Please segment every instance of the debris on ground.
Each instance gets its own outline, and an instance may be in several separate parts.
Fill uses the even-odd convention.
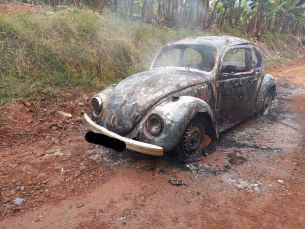
[[[174,185],[179,186],[183,185],[187,186],[188,185],[182,182],[184,181],[180,180],[174,179],[169,179],[169,182]]]
[[[225,183],[231,186],[234,186],[238,188],[239,189],[246,189],[251,192],[253,191],[253,189],[257,191],[257,192],[261,192],[262,190],[257,187],[262,186],[262,183],[257,181],[255,181],[249,182],[244,180],[240,178],[235,178],[235,177],[231,175],[225,174],[224,176],[223,174],[222,181]]]
[[[19,98],[17,101],[23,103],[25,106],[29,107],[33,104],[31,103],[27,100]]]
[[[96,154],[89,156],[89,159],[94,161],[98,161],[100,159],[100,155]]]
[[[22,103],[8,104],[0,106],[0,228],[101,228],[119,228],[126,222],[133,228],[159,227],[163,225],[172,225],[172,227],[199,227],[204,224],[216,228],[221,224],[227,228],[234,228],[241,219],[243,224],[253,228],[260,228],[262,223],[268,228],[286,226],[290,228],[304,228],[304,223],[300,217],[304,209],[302,204],[305,200],[303,196],[305,167],[303,132],[294,130],[278,122],[269,123],[265,117],[248,118],[245,122],[222,134],[218,140],[211,143],[205,150],[205,155],[200,156],[204,161],[185,164],[174,163],[171,156],[153,157],[128,151],[119,153],[87,143],[84,138],[87,128],[82,121],[82,113],[91,110],[90,104],[83,101],[83,106],[70,97],[61,99],[41,100],[37,110],[38,117]],[[278,120],[303,130],[304,124],[304,88],[299,88],[296,96],[290,87],[280,84],[278,93],[272,112],[276,113]],[[63,111],[71,114],[72,118],[65,118],[56,112],[59,108]],[[100,156],[101,164],[88,158],[96,154]],[[18,198],[26,200],[20,206],[13,202]],[[43,153],[44,148],[50,144],[56,136],[59,136],[49,148]],[[198,216],[198,211],[205,212],[204,218]],[[176,180],[177,185],[170,183],[169,178]],[[304,62],[301,67],[298,71],[304,70]],[[280,100],[280,97],[293,100]],[[188,187],[179,184],[186,182]],[[32,102],[37,107],[38,101]],[[65,131],[59,135],[65,126]],[[178,217],[182,215],[189,217]]]
[[[58,115],[59,114],[65,117],[70,117],[68,118],[72,117],[72,114],[66,112],[60,111],[58,111]]]
[[[89,100],[89,97],[85,94],[82,96],[83,100]]]
[[[15,203],[13,204],[20,205],[27,200],[23,199],[24,198],[16,198],[13,202]]]
[[[82,203],[76,203],[76,207],[79,208],[80,208],[86,205]]]
[[[203,145],[204,150],[211,142],[211,138],[207,135],[206,134],[204,140]]]

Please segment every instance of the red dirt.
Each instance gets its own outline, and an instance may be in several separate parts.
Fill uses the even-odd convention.
[[[120,153],[108,152],[103,148],[87,143],[84,138],[87,129],[83,122],[82,114],[90,111],[90,100],[82,99],[60,98],[47,101],[34,101],[30,109],[21,102],[0,107],[0,228],[114,228],[118,227],[135,228],[305,228],[304,205],[305,199],[304,190],[305,186],[304,129],[305,108],[304,104],[305,90],[303,86],[305,79],[304,73],[305,65],[303,60],[293,65],[285,66],[270,72],[278,78],[278,97],[275,101],[272,114],[265,117],[250,118],[243,123],[221,135],[220,139],[212,142],[206,151],[210,155],[202,156],[203,161],[186,165],[174,163],[170,157],[153,157],[127,152]],[[169,183],[168,178],[180,179],[187,184],[179,187]],[[12,203],[16,197],[25,198],[25,202],[19,206]],[[90,154],[109,156],[94,160],[89,158]],[[71,118],[61,116],[57,111],[62,111],[72,114]],[[204,171],[195,171],[192,166],[201,167]],[[49,148],[43,151],[58,136],[59,136]]]
[[[31,107],[38,112],[33,112],[26,106],[21,103],[1,107],[0,121],[1,125],[0,132],[1,150],[0,175],[1,199],[2,203],[11,203],[16,194],[32,200],[24,204],[24,208],[13,207],[6,210],[2,211],[2,215],[8,212],[23,212],[49,202],[56,202],[64,199],[82,194],[86,190],[87,186],[94,187],[99,184],[91,184],[97,177],[101,182],[108,173],[108,169],[98,166],[85,158],[83,152],[89,147],[84,141],[84,136],[86,130],[83,124],[82,117],[83,109],[88,109],[88,100],[80,99],[65,99],[65,102],[55,101],[36,101]],[[73,114],[72,118],[67,118],[60,115],[55,111],[64,111]],[[61,134],[47,150],[43,150],[53,142],[52,139]],[[20,185],[15,185],[16,181],[20,182]]]
[[[279,94],[273,109],[281,118],[286,117],[275,122],[265,121],[265,117],[251,118],[222,135],[220,139],[211,143],[213,147],[207,150],[212,154],[202,157],[203,162],[193,163],[194,166],[203,165],[208,168],[204,173],[190,172],[186,166],[172,163],[168,157],[159,158],[134,154],[128,157],[131,161],[119,162],[128,152],[120,154],[109,163],[100,159],[99,165],[85,153],[89,150],[104,153],[105,149],[87,143],[84,138],[86,128],[82,120],[82,113],[90,111],[89,100],[63,98],[51,101],[35,101],[31,111],[21,103],[1,107],[1,156],[0,166],[1,214],[0,227],[12,228],[113,228],[117,227],[136,228],[282,228],[305,228],[304,212],[305,162],[303,153],[304,145],[304,117],[305,112],[304,101],[305,90],[290,81],[301,83],[304,78],[304,72],[292,71],[305,65],[300,61],[295,67],[284,66],[271,73],[277,75],[279,85],[278,90]],[[187,186],[176,187],[168,182],[169,178],[181,179]],[[251,134],[250,142],[252,147],[240,146],[247,134]],[[13,200],[19,196],[27,200],[21,206],[13,205]],[[6,134],[26,133],[47,134],[47,136],[15,135],[11,137]],[[57,111],[63,111],[73,114],[71,118],[62,117]],[[62,130],[63,132],[45,152],[43,151]],[[283,95],[292,93],[288,100],[281,103]]]

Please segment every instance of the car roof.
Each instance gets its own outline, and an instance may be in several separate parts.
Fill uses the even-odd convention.
[[[248,44],[253,44],[250,42],[242,38],[230,36],[207,36],[203,37],[190,37],[176,41],[174,41],[166,45],[201,45],[210,46],[214,47],[218,49],[221,49],[227,46],[235,45]]]

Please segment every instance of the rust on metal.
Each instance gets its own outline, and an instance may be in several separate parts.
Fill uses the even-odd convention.
[[[169,43],[158,52],[149,70],[135,74],[126,78],[116,85],[112,85],[94,96],[101,98],[103,102],[102,111],[97,115],[93,110],[92,117],[94,122],[110,131],[122,136],[162,147],[165,152],[171,150],[177,145],[187,126],[192,118],[199,116],[203,119],[207,135],[212,138],[217,138],[221,132],[237,124],[249,115],[262,109],[265,96],[268,91],[272,93],[273,99],[276,94],[275,80],[271,75],[265,74],[261,55],[259,49],[252,43],[244,39],[227,36],[212,36],[208,37],[192,37]],[[148,130],[148,119],[153,113],[161,117],[162,132],[154,137]]]

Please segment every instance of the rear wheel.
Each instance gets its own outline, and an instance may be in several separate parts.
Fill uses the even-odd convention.
[[[194,119],[189,122],[178,144],[175,148],[174,150],[176,154],[177,159],[181,162],[191,162],[198,158],[201,154],[205,135],[205,132],[203,124],[198,119]]]
[[[261,111],[263,115],[267,115],[270,111],[270,110],[272,103],[272,94],[269,92],[268,92],[264,100],[264,102],[263,106],[262,111]]]

